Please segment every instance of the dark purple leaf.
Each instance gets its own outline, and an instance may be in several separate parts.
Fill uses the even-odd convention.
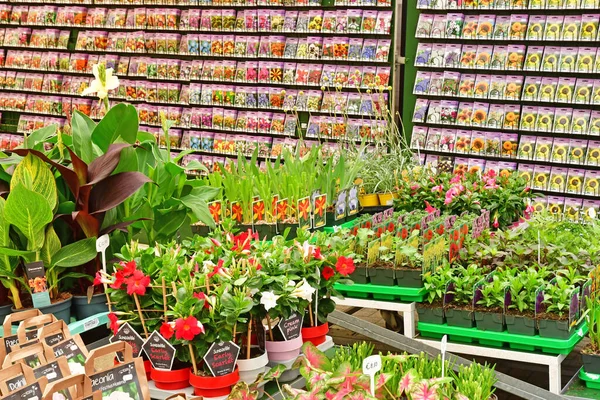
[[[104,229],[100,232],[100,235],[109,234],[114,231],[117,230],[126,231],[125,227],[126,228],[130,225],[138,221],[143,220],[152,220],[149,218],[139,218],[134,220],[128,221],[124,221],[114,225],[108,227]]]
[[[96,184],[91,191],[89,205],[89,210],[91,214],[103,212],[110,210],[120,204],[132,195],[147,182],[153,182],[143,174],[138,172],[125,172],[110,176]]]
[[[88,170],[88,184],[94,184],[111,175],[119,163],[122,149],[132,145],[125,143],[121,144],[114,144],[110,145],[107,152],[90,163]]]
[[[68,147],[67,148],[70,154],[72,165],[73,163],[73,169],[77,175],[79,179],[79,185],[85,185],[87,181],[88,173],[88,168],[87,164],[83,161]]]
[[[77,211],[72,213],[72,217],[79,225],[87,238],[94,237],[98,237],[100,228],[100,222],[93,216],[84,211]]]

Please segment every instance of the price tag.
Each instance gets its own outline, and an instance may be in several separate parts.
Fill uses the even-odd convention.
[[[99,320],[98,318],[94,318],[90,320],[85,322],[84,323],[84,331],[87,331],[92,329],[98,326],[99,324]]]
[[[283,319],[278,323],[278,327],[280,330],[285,340],[291,340],[299,337],[300,335],[303,322],[303,316],[297,313],[293,313],[288,319]]]
[[[25,268],[29,286],[31,290],[31,295],[34,307],[39,308],[49,306],[51,305],[47,284],[47,280],[43,263],[42,261],[33,262],[25,264]]]
[[[102,260],[103,270],[106,274],[107,271],[106,264],[106,250],[109,246],[110,242],[109,238],[107,234],[100,236],[96,241],[96,250],[102,254]]]
[[[120,328],[115,335],[108,340],[112,343],[120,341],[123,341],[131,345],[132,349],[133,357],[138,357],[142,349],[144,341],[141,337],[128,323],[124,323]],[[122,354],[117,353],[117,357],[121,362],[123,361]]]
[[[148,338],[142,347],[149,359],[155,369],[167,370],[171,370],[174,361],[176,349],[157,331],[154,331]]]
[[[380,355],[374,355],[364,358],[362,367],[363,371],[363,374],[370,376],[370,387],[371,395],[374,396],[375,394],[375,386],[374,382],[375,382],[374,378],[376,373],[380,371],[382,366],[382,360]]]
[[[238,356],[240,351],[240,347],[231,341],[226,342],[213,343],[203,358],[214,377],[223,376],[232,373],[235,369]]]
[[[445,376],[445,356],[447,348],[447,335],[444,335],[441,341],[442,364],[442,378],[446,377]]]

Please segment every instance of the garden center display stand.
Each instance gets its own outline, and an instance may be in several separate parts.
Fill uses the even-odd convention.
[[[587,374],[581,368],[579,371],[570,381],[565,387],[561,394],[568,400],[579,400],[600,399],[600,376]],[[594,385],[597,385],[597,388],[593,388]]]

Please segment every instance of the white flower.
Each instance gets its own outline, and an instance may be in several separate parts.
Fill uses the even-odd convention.
[[[277,306],[277,300],[281,297],[279,296],[274,294],[273,291],[263,292],[262,294],[260,303],[264,306],[266,311],[268,311],[273,308]]]
[[[66,400],[66,398],[62,393],[58,392],[57,392],[52,395],[52,400]]]
[[[207,260],[203,261],[203,273],[206,273],[211,272],[216,265],[211,261],[210,260]]]
[[[252,288],[250,291],[250,295],[252,298],[255,294],[259,292],[260,291],[256,288]]]
[[[295,281],[291,280],[289,280],[287,285],[291,287],[295,287],[296,285]]]
[[[291,295],[295,297],[304,299],[305,300],[310,301],[312,300],[312,296],[316,289],[311,286],[306,280],[307,279],[303,278],[302,284],[299,286],[293,291]]]
[[[119,391],[114,391],[108,396],[103,398],[103,400],[131,400],[131,398],[128,393]]]
[[[79,363],[78,363],[75,361],[69,361],[68,364],[70,370],[72,375],[85,374],[85,367]]]
[[[113,74],[114,70],[111,68],[106,69],[104,64],[95,64],[93,67],[93,74],[95,78],[91,83],[89,87],[85,89],[82,93],[82,95],[88,95],[96,93],[99,98],[103,101],[107,96],[109,91],[118,88],[119,84],[119,78]]]
[[[313,254],[314,248],[312,245],[310,245],[308,241],[305,241],[302,246],[303,256],[304,260],[305,259]]]

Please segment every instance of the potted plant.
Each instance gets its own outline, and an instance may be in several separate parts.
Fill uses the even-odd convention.
[[[437,267],[435,271],[428,271],[423,277],[424,287],[426,291],[426,296],[424,302],[418,303],[416,307],[420,322],[437,324],[441,325],[445,323],[443,301],[447,286],[451,281],[453,277],[449,262],[445,261],[441,266]]]
[[[377,259],[373,264],[369,265],[368,272],[370,283],[385,286],[395,286],[395,262],[396,254],[393,245],[396,239],[396,237],[388,233],[382,235],[381,243],[378,249]]]
[[[350,274],[350,278],[354,283],[363,284],[369,283],[368,277],[367,254],[368,243],[375,239],[375,233],[373,230],[366,228],[359,228],[356,232],[352,258],[353,258],[355,265],[354,272]]]
[[[476,288],[474,313],[475,321],[477,328],[483,331],[503,332],[505,330],[504,319],[504,307],[505,295],[509,282],[503,279],[498,275],[493,273]]]
[[[600,268],[596,268],[590,273],[592,280],[591,290],[584,298],[586,309],[584,315],[586,319],[588,330],[589,343],[581,352],[584,372],[592,374],[600,374]]]
[[[541,286],[545,284],[545,279],[549,276],[550,272],[545,268],[528,267],[524,270],[520,271],[516,268],[505,271],[505,278],[509,283],[507,301],[505,304],[505,319],[508,333],[512,333],[533,336],[536,334],[535,308],[536,298],[535,294],[537,289]]]
[[[444,311],[447,322],[449,326],[454,326],[468,328],[473,327],[473,300],[475,285],[481,280],[482,276],[480,271],[480,267],[475,264],[471,264],[467,267],[459,266],[453,270],[453,278],[448,287]]]
[[[492,400],[496,399],[494,386],[497,380],[494,368],[476,363],[472,363],[468,366],[462,365],[458,365],[458,371],[450,370],[450,376],[452,377],[454,386],[457,394],[457,398]]]
[[[423,256],[421,251],[419,251],[419,230],[413,230],[410,234],[410,236],[403,239],[401,235],[395,238],[396,246],[396,260],[397,266],[395,272],[397,285],[401,287],[415,288],[419,288],[423,287],[422,270],[422,264]]]

